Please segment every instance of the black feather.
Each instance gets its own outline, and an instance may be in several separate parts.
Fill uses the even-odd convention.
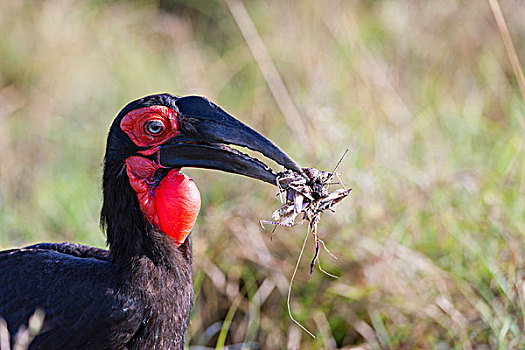
[[[101,226],[106,231],[109,250],[101,249],[69,243],[43,243],[23,248],[0,252],[0,317],[6,319],[12,337],[20,327],[27,324],[29,318],[38,307],[45,311],[44,328],[31,344],[30,349],[183,349],[184,336],[188,323],[193,296],[191,244],[189,238],[178,248],[166,234],[160,232],[144,218],[135,193],[130,184],[125,168],[125,159],[139,149],[120,128],[120,120],[131,110],[147,106],[160,104],[175,109],[176,95],[162,94],[146,97],[128,104],[115,119],[110,129],[104,163],[103,186],[103,204],[101,214]]]

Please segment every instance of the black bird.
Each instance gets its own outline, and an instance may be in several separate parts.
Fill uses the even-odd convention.
[[[275,185],[276,173],[262,162],[226,145],[230,144],[245,147],[258,152],[288,169],[301,173],[299,166],[272,142],[203,97],[193,96],[179,97],[168,94],[159,94],[145,97],[129,103],[117,116],[110,128],[104,162],[101,226],[105,229],[109,250],[69,243],[46,243],[0,252],[0,318],[5,318],[12,338],[38,307],[46,313],[41,332],[31,344],[29,349],[182,349],[193,297],[191,243],[188,237],[200,210],[200,195],[193,181],[179,171],[183,167],[209,168],[248,176]]]

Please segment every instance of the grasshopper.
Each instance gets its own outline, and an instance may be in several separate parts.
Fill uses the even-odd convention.
[[[304,175],[288,170],[279,174],[276,181],[282,203],[285,203],[281,207],[274,211],[272,215],[272,221],[260,220],[260,225],[269,224],[290,227],[307,220],[315,240],[316,251],[310,267],[311,274],[319,253],[319,244],[320,240],[317,233],[317,226],[320,220],[321,215],[325,210],[336,211],[332,208],[342,200],[347,197],[351,190],[346,188],[335,171],[331,172],[327,172],[312,168],[303,168]],[[338,180],[341,188],[331,192],[327,191],[331,181],[335,176]],[[296,223],[296,219],[302,214],[300,221]]]

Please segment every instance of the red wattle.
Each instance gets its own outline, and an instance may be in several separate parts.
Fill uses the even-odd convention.
[[[185,175],[179,172],[179,169],[171,169],[157,186],[153,180],[154,172],[160,167],[155,162],[140,156],[133,156],[126,159],[127,171],[130,182],[130,184],[136,193],[140,207],[148,221],[152,223],[163,232],[168,235],[179,245],[183,243],[193,228],[199,212],[201,203],[200,194],[193,180]]]
[[[160,226],[161,231],[169,235],[178,245],[182,244],[190,233],[195,223],[200,210],[201,201],[200,194],[195,184],[192,179],[181,173],[176,170],[171,170],[156,188],[154,198],[156,211]]]

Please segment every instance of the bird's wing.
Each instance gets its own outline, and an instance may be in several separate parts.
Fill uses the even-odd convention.
[[[100,260],[109,260],[109,251],[99,248],[67,242],[61,243],[40,243],[22,248],[23,249],[27,249],[34,250],[38,249],[55,251],[76,257],[88,258],[92,258]]]
[[[28,320],[37,308],[42,308],[45,314],[44,324],[39,336],[32,343],[30,349],[113,349],[122,348],[135,333],[141,324],[143,312],[139,302],[122,287],[116,267],[106,260],[79,257],[52,250],[41,248],[25,248],[0,252],[0,317],[6,319],[10,333],[14,335],[21,325],[27,325]],[[101,256],[101,251],[92,253],[96,256]]]

